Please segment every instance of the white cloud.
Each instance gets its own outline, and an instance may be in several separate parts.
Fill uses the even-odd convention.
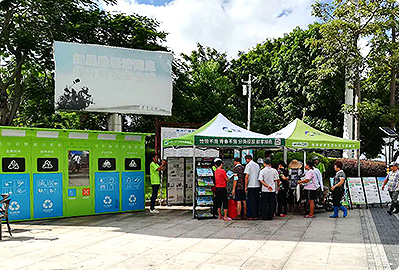
[[[118,4],[114,6],[105,6],[105,10],[121,12],[128,14],[136,13],[154,18],[161,22],[160,29],[169,33],[166,44],[170,48],[177,53],[189,53],[196,48],[196,43],[212,47],[221,52],[225,52],[232,57],[236,57],[238,51],[247,51],[252,47],[268,38],[280,37],[289,32],[297,26],[304,28],[315,20],[311,15],[311,5],[314,0],[299,0],[295,1],[289,0],[175,0],[164,6],[155,6],[136,3],[132,0],[118,0]]]

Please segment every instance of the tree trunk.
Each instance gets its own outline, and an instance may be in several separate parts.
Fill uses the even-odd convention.
[[[359,68],[356,68],[356,72],[355,76],[354,85],[355,89],[354,90],[354,97],[355,113],[356,113],[354,121],[355,137],[354,139],[360,141],[360,117],[359,110],[358,106],[361,98],[361,90],[360,79]],[[357,158],[358,151],[355,151],[354,154],[355,158]]]
[[[394,63],[392,63],[391,71],[390,84],[390,108],[396,107],[395,106],[396,102],[395,98],[396,92],[396,67]],[[395,25],[393,25],[392,30],[392,45],[393,47],[396,41],[396,30]],[[390,124],[391,128],[394,128],[395,126],[395,120],[392,120]],[[391,56],[392,58],[394,53],[392,50],[391,52]]]

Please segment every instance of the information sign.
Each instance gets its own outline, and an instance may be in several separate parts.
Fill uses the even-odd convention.
[[[34,197],[33,201],[34,211],[34,218],[40,218],[59,217],[63,216],[63,212],[62,179],[62,173],[49,173],[47,174],[33,174],[33,181]]]

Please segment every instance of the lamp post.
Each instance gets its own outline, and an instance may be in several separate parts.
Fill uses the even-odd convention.
[[[249,74],[249,77],[248,81],[241,80],[243,81],[241,82],[244,83],[242,87],[243,87],[243,93],[244,97],[248,92],[248,111],[247,116],[248,114],[247,126],[247,130],[250,130],[251,114],[251,101],[252,91],[251,87],[252,83],[252,76],[253,75]]]

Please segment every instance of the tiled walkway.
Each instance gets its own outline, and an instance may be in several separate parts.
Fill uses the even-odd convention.
[[[269,221],[242,221],[226,222],[218,220],[192,220],[190,212],[182,210],[162,210],[159,215],[151,215],[146,212],[109,215],[28,222],[12,224],[15,236],[11,238],[4,232],[4,241],[0,243],[0,269],[174,269],[340,269],[388,269],[384,263],[374,256],[375,250],[381,250],[376,233],[369,235],[368,231],[373,224],[369,210],[350,210],[350,218],[333,220],[328,217],[331,213],[318,213],[316,219],[305,219],[301,216],[289,216]]]

